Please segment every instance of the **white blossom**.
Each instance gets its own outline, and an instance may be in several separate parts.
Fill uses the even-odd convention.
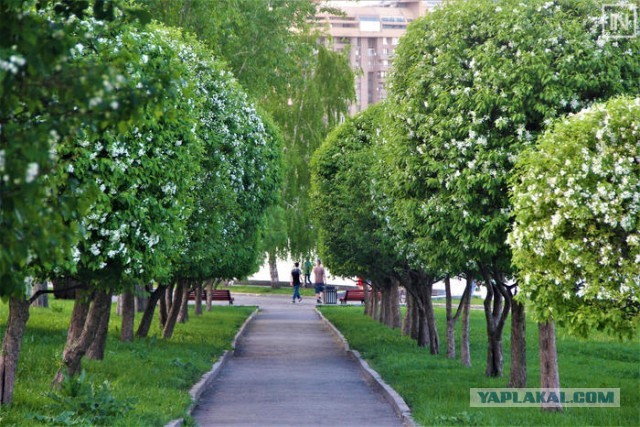
[[[32,162],[28,164],[26,171],[25,181],[26,183],[30,183],[34,181],[38,175],[39,173],[39,167],[38,163],[34,162]]]

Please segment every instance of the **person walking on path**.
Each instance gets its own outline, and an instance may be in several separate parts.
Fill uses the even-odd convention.
[[[294,266],[291,272],[290,284],[293,288],[292,303],[296,303],[296,297],[300,303],[302,300],[300,293],[300,287],[301,283],[300,278],[303,272],[299,268],[299,263],[295,261]]]
[[[313,266],[310,260],[308,259],[307,259],[304,265],[304,282],[305,288],[306,286],[311,284],[311,277],[310,279],[311,271]]]
[[[326,276],[324,267],[323,267],[320,259],[317,259],[317,265],[313,268],[314,280],[314,288],[317,300],[317,304],[322,302],[321,295],[324,290]]]

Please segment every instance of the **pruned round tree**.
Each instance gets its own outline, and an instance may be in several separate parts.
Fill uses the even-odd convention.
[[[558,122],[539,139],[537,145],[520,156],[513,182],[514,228],[510,236],[514,262],[519,271],[520,283],[525,298],[539,321],[555,320],[572,332],[585,336],[595,329],[619,336],[632,335],[640,321],[640,144],[640,99],[622,97],[589,108]]]
[[[401,264],[394,246],[395,241],[389,233],[383,218],[376,214],[379,200],[384,196],[376,193],[380,190],[376,184],[377,165],[381,160],[377,154],[382,144],[382,136],[386,113],[384,104],[377,104],[345,122],[332,131],[311,160],[313,215],[318,228],[318,253],[334,274],[349,277],[359,276],[373,280],[374,288],[382,292],[381,322],[393,327],[400,327],[400,314],[398,310],[398,274],[396,270]]]

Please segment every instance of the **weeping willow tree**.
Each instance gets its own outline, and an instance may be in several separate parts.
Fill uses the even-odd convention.
[[[269,254],[273,285],[277,287],[278,279],[275,265],[278,258],[289,256],[298,259],[313,253],[316,242],[316,234],[311,223],[309,191],[310,187],[309,159],[331,129],[347,114],[348,104],[355,98],[354,85],[354,74],[345,55],[331,50],[331,46],[318,44],[319,35],[310,23],[322,7],[311,0],[218,0],[214,8],[207,0],[148,0],[140,3],[150,10],[154,17],[170,25],[182,27],[196,34],[216,55],[225,60],[233,73],[247,91],[272,117],[281,130],[284,138],[284,184],[281,195],[281,204],[266,211],[268,228],[261,233],[264,252]]]

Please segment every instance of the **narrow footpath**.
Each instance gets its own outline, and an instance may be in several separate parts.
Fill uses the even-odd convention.
[[[402,426],[401,421],[387,401],[367,384],[357,362],[348,356],[315,311],[315,299],[306,297],[301,303],[292,304],[288,296],[255,296],[235,295],[237,305],[257,305],[262,309],[248,326],[237,344],[235,354],[222,369],[211,388],[204,393],[192,415],[199,426],[257,426],[264,427],[297,426],[367,427],[382,426]]]

